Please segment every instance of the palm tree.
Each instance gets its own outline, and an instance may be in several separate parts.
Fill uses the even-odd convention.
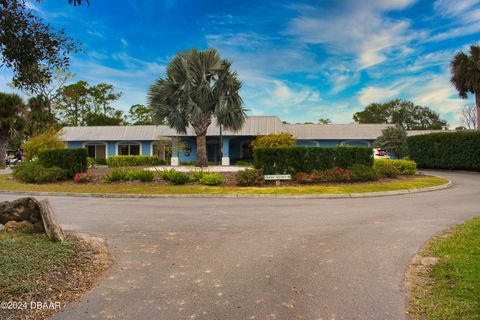
[[[22,130],[25,124],[24,119],[25,106],[21,97],[16,94],[0,93],[0,164],[5,164],[5,156],[7,149],[9,141],[16,133],[18,131]]]
[[[477,124],[480,123],[480,53],[480,46],[470,45],[469,55],[461,51],[457,53],[451,62],[451,81],[458,91],[461,98],[466,99],[468,94],[471,93],[475,95],[475,100],[477,112]],[[480,130],[480,125],[477,125],[477,129]]]
[[[160,78],[150,87],[148,95],[148,102],[154,113],[154,118],[158,124],[163,121],[180,133],[186,133],[189,125],[193,127],[196,135],[197,153],[197,166],[203,167],[208,165],[206,151],[206,136],[207,130],[213,119],[225,129],[237,131],[242,127],[245,121],[245,110],[242,106],[243,102],[239,94],[241,83],[237,77],[237,73],[230,69],[231,63],[227,60],[221,59],[216,49],[208,49],[204,51],[193,49],[190,51],[178,54],[169,64],[166,71],[166,79]]]

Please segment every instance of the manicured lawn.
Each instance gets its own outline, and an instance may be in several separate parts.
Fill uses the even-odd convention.
[[[39,294],[46,290],[51,290],[51,286],[56,284],[41,280],[54,269],[64,267],[70,260],[72,249],[71,245],[67,242],[60,243],[50,241],[44,234],[34,234],[12,233],[0,232],[0,301],[8,301],[18,296],[26,293],[33,294]]]
[[[436,237],[430,242],[421,255],[440,258],[438,264],[434,265],[428,273],[424,284],[415,288],[410,306],[410,313],[413,319],[480,319],[480,216],[455,227],[450,232]]]
[[[409,179],[375,183],[365,183],[326,185],[297,186],[275,187],[218,187],[195,185],[184,185],[180,186],[170,185],[161,185],[153,183],[125,183],[103,184],[81,184],[67,183],[45,184],[40,185],[20,183],[10,178],[9,176],[4,175],[0,177],[0,190],[21,191],[94,193],[99,194],[111,193],[118,194],[329,194],[358,193],[388,191],[407,189],[414,189],[441,185],[448,182],[445,178],[429,176],[420,176]]]

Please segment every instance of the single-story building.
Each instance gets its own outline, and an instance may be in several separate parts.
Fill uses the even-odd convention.
[[[297,139],[297,146],[335,146],[339,145],[356,146],[371,146],[374,141],[388,125],[382,124],[285,124],[277,116],[250,116],[246,121],[242,129],[236,132],[224,130],[222,135],[223,151],[223,158],[221,158],[220,137],[219,127],[213,122],[207,130],[207,157],[209,162],[220,162],[224,165],[232,164],[239,160],[252,160],[252,152],[249,144],[258,135],[265,135],[270,133],[289,132]],[[90,156],[98,160],[106,159],[110,156],[119,155],[156,155],[167,161],[172,157],[172,162],[188,162],[196,160],[196,138],[193,127],[189,127],[186,134],[181,134],[166,125],[145,125],[141,126],[100,126],[78,127],[66,127],[62,129],[61,138],[71,148],[86,147]],[[184,145],[183,151],[178,152],[178,158],[170,153],[167,141],[173,138],[172,142],[175,146],[175,141],[182,141]],[[409,135],[428,133],[428,131],[408,131]]]

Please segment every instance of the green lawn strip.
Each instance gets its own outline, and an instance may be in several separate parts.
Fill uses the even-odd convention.
[[[438,264],[434,265],[428,274],[428,285],[414,290],[412,300],[410,304],[410,313],[413,319],[480,319],[480,216],[453,228],[450,232],[434,237],[422,252],[422,256],[430,256],[439,258]]]
[[[8,301],[16,297],[26,293],[33,294],[41,293],[56,284],[39,281],[55,269],[63,267],[69,263],[73,249],[68,242],[59,243],[50,241],[45,235],[41,234],[7,233],[2,231],[0,234],[0,301]]]
[[[5,175],[0,177],[0,190],[17,191],[46,192],[66,192],[83,193],[106,194],[332,194],[355,193],[390,191],[406,189],[414,189],[442,185],[449,181],[441,177],[427,176],[420,176],[412,179],[374,183],[360,183],[340,185],[316,185],[277,187],[243,187],[219,186],[183,185],[179,186],[171,185],[166,186],[153,183],[124,183],[102,184],[83,184],[65,183],[45,184],[39,185],[22,183],[14,180]]]

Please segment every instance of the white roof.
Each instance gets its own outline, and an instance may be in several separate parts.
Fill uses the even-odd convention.
[[[276,116],[253,116],[247,118],[245,124],[239,131],[235,132],[228,130],[223,130],[223,135],[228,136],[249,136],[264,135],[269,133],[290,132],[296,139],[346,140],[350,139],[354,140],[361,139],[373,140],[380,136],[382,130],[389,126],[385,124],[285,124]],[[138,126],[99,126],[77,127],[63,127],[60,138],[64,141],[123,141],[156,140],[161,137],[184,136],[195,136],[194,128],[190,126],[187,130],[187,134],[180,134],[175,130],[166,125],[142,125]],[[219,128],[214,122],[208,129],[207,136],[219,136]],[[429,133],[433,131],[412,131],[412,135]]]

